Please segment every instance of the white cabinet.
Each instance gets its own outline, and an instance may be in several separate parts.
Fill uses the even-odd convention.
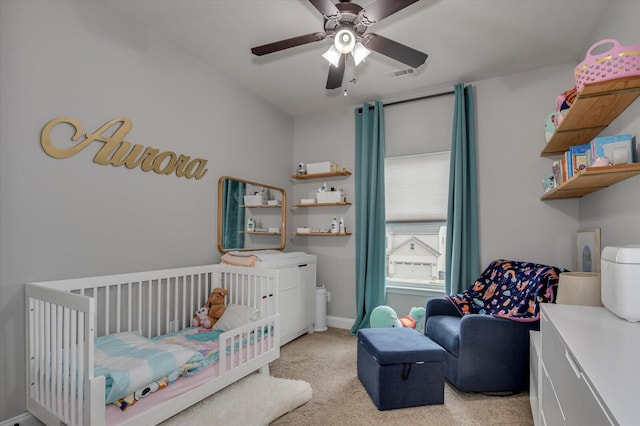
[[[539,412],[539,402],[538,395],[540,394],[539,389],[541,380],[540,377],[541,372],[540,363],[540,353],[541,339],[539,331],[531,330],[530,332],[530,368],[529,389],[530,401],[534,423],[534,425],[540,425]]]
[[[278,285],[278,310],[280,314],[281,332],[280,342],[281,346],[302,335],[313,331],[313,326],[315,319],[316,255],[305,255],[282,260],[276,263],[269,262],[270,268],[276,270]]]
[[[630,323],[615,316],[604,308],[583,306],[542,304],[541,333],[538,372],[537,395],[531,395],[532,407],[536,424],[551,425],[573,425],[590,426],[639,424],[635,407],[640,399],[640,392],[637,385],[640,381],[640,371],[637,367],[637,358],[640,351],[640,323]],[[539,406],[539,412],[535,413],[535,406]],[[534,404],[534,399],[539,400],[539,405]]]

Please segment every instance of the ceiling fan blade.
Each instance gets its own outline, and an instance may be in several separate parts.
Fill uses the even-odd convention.
[[[344,73],[345,69],[345,55],[343,54],[340,58],[338,67],[330,66],[326,87],[326,89],[335,89],[341,87]]]
[[[317,32],[286,39],[252,48],[251,51],[254,55],[261,56],[267,54],[302,45],[322,40],[326,37],[326,34],[321,32]]]
[[[378,0],[364,8],[363,14],[366,19],[372,23],[377,22],[403,9],[420,0]]]
[[[312,5],[326,17],[335,16],[339,15],[339,11],[335,5],[331,0],[308,0]]]
[[[410,66],[414,68],[417,68],[423,64],[429,55],[384,37],[376,34],[371,33],[367,35],[365,42],[366,47],[377,52]]]

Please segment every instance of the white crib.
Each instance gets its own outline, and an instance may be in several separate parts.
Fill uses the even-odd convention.
[[[92,425],[107,425],[105,399],[105,376],[94,376],[94,342],[96,337],[121,332],[137,332],[149,338],[189,327],[194,311],[202,305],[214,287],[222,287],[228,289],[227,303],[251,306],[260,310],[261,320],[221,334],[219,344],[222,349],[268,328],[273,331],[270,338],[264,338],[254,344],[260,345],[259,350],[247,351],[240,356],[220,350],[218,365],[219,374],[201,385],[147,411],[132,407],[131,414],[123,424],[157,424],[234,382],[257,370],[268,375],[268,364],[279,357],[280,326],[277,276],[273,271],[223,265],[202,266],[26,284],[25,288],[27,332],[27,410],[45,424]]]

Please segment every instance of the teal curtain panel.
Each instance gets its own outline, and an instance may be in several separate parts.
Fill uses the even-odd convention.
[[[445,285],[446,293],[450,295],[459,293],[473,283],[479,274],[480,268],[477,203],[477,176],[475,140],[476,138],[473,87],[469,86],[465,87],[459,83],[455,85],[455,101],[450,165],[449,196],[447,218]]]
[[[384,168],[385,146],[383,104],[377,100],[374,105],[366,104],[355,110],[355,195],[356,217],[356,319],[350,332],[355,335],[359,329],[369,327],[369,320],[371,313],[375,307],[385,303],[385,189]]]
[[[240,249],[244,248],[244,236],[243,232],[245,219],[244,208],[239,207],[242,203],[243,197],[245,190],[245,183],[237,181],[233,179],[226,179],[223,188],[223,213],[222,246],[226,249]]]

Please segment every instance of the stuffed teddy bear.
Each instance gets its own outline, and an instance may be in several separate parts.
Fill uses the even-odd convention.
[[[214,327],[213,326],[224,313],[226,309],[224,302],[225,297],[229,292],[223,288],[214,288],[207,300],[204,307],[208,310],[207,314],[207,318],[209,321],[209,326],[207,327],[201,320],[197,314],[192,318],[192,326],[202,326],[206,328]]]
[[[426,313],[425,307],[413,307],[408,315],[399,319],[394,309],[386,305],[382,305],[377,307],[372,311],[370,319],[370,326],[373,328],[378,328],[401,327],[414,328],[422,334],[424,331],[424,320]]]

